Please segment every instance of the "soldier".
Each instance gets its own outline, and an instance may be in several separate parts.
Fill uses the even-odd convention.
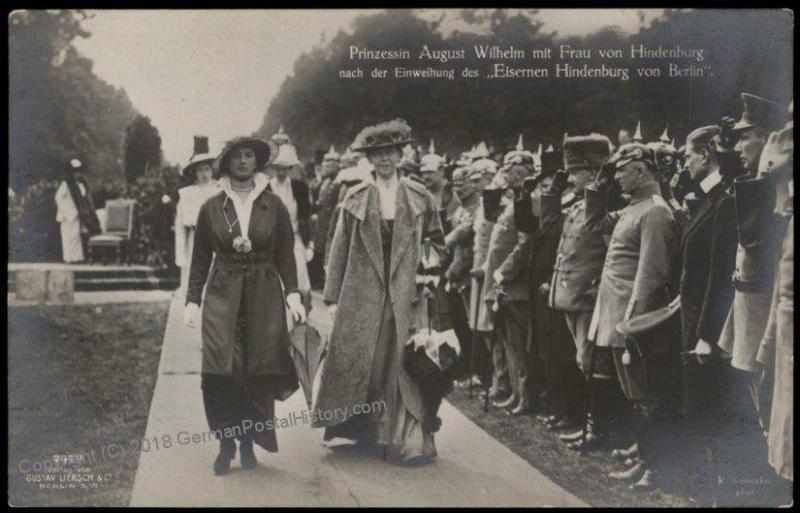
[[[323,269],[324,257],[327,252],[327,235],[329,231],[331,219],[338,200],[339,188],[335,181],[340,169],[340,156],[332,144],[330,150],[322,157],[322,168],[321,181],[319,185],[314,206],[314,233],[312,245],[314,249],[314,257],[309,267],[313,285],[315,289],[320,289],[324,284],[324,273]]]
[[[479,344],[467,344],[467,340],[478,340],[472,336],[469,320],[470,277],[469,272],[473,262],[474,219],[479,205],[479,187],[484,174],[480,170],[474,171],[466,167],[458,167],[453,174],[453,186],[461,201],[461,205],[453,215],[453,230],[445,236],[445,246],[453,255],[445,274],[446,287],[451,295],[456,297],[458,303],[453,306],[454,319],[459,320],[454,325],[463,349],[459,364],[460,368],[458,374],[468,377],[464,381],[455,383],[459,386],[480,385],[479,377],[471,374],[475,369],[475,358],[481,353]],[[473,357],[473,350],[478,353]]]
[[[632,402],[637,412],[637,437],[640,461],[628,470],[608,474],[611,479],[639,479],[630,489],[650,489],[654,483],[656,459],[662,452],[657,444],[662,441],[655,430],[657,417],[662,413],[663,401],[671,383],[670,340],[666,337],[649,337],[647,344],[635,343],[629,349],[627,340],[616,330],[618,324],[634,316],[649,312],[667,305],[669,298],[667,289],[670,266],[669,258],[676,234],[675,221],[669,208],[660,193],[655,152],[643,144],[631,143],[620,148],[592,186],[586,190],[586,223],[612,235],[604,264],[589,336],[598,346],[611,348],[617,375],[626,398]],[[630,197],[630,205],[618,212],[607,213],[607,189],[613,172],[623,192]]]
[[[433,140],[431,140],[428,154],[421,157],[420,168],[423,183],[427,189],[433,196],[445,235],[452,229],[452,216],[461,203],[457,195],[453,194],[452,189],[444,176],[445,159],[436,153]],[[432,320],[432,326],[439,331],[444,331],[452,328],[453,324],[450,294],[445,289],[445,283],[442,279],[433,292],[435,309],[435,316]]]
[[[530,237],[528,263],[530,277],[529,282],[530,310],[527,347],[530,370],[543,374],[543,380],[530,380],[532,398],[537,391],[536,386],[544,385],[547,406],[546,413],[537,417],[550,431],[578,424],[581,407],[579,393],[582,389],[582,375],[575,362],[575,346],[563,315],[549,308],[547,304],[553,267],[562,230],[563,215],[548,220],[541,216],[541,195],[549,188],[555,174],[563,165],[563,154],[550,146],[542,155],[542,174],[528,179],[515,201],[515,223],[518,229]],[[577,198],[570,187],[562,197],[562,211],[569,208]]]
[[[776,213],[789,219],[783,242],[781,258],[777,271],[769,322],[760,346],[757,359],[764,367],[764,374],[774,371],[774,392],[768,434],[768,461],[778,475],[787,480],[793,481],[793,349],[794,345],[793,330],[793,233],[793,124],[790,120],[784,129],[771,135],[762,153],[758,173],[775,183],[777,195]]]
[[[489,315],[488,306],[484,299],[483,283],[486,275],[486,261],[492,230],[498,214],[496,205],[493,205],[492,197],[499,197],[499,191],[494,182],[497,177],[495,162],[487,158],[477,158],[471,165],[474,171],[479,171],[483,175],[480,204],[476,211],[474,228],[473,263],[470,273],[472,278],[470,298],[470,326],[480,333],[492,355],[491,377],[486,380],[487,384],[491,383],[485,400],[503,400],[511,393],[509,379],[502,344],[492,343],[494,324]]]
[[[610,140],[598,133],[585,136],[565,137],[564,143],[564,162],[566,170],[557,173],[548,191],[542,194],[541,205],[541,214],[544,219],[563,219],[563,225],[549,290],[548,306],[564,315],[575,345],[577,365],[588,379],[592,357],[595,361],[594,372],[608,387],[611,381],[611,362],[608,350],[594,350],[587,337],[592,311],[594,307],[606,249],[606,245],[603,234],[586,226],[584,213],[586,205],[584,194],[586,188],[609,158]],[[606,408],[600,408],[595,397],[590,397],[587,431],[584,443],[583,429],[561,435],[560,439],[574,449],[594,446],[604,437]],[[579,199],[572,204],[566,212],[562,213],[562,193],[566,189],[568,176],[574,187],[574,193]],[[576,427],[566,423],[566,418],[561,427],[565,428]]]
[[[501,408],[509,408],[510,415],[521,415],[529,412],[532,407],[528,384],[529,374],[527,352],[527,316],[529,312],[528,276],[527,257],[529,246],[528,235],[517,231],[514,221],[514,203],[506,193],[501,203],[502,211],[493,228],[487,258],[487,269],[484,281],[484,300],[492,304],[496,314],[495,321],[498,333],[503,342],[509,371],[512,393],[509,398],[495,405]],[[534,163],[532,153],[518,149],[506,154],[503,171],[507,178],[507,193],[521,185],[524,179],[532,173]]]
[[[774,213],[775,201],[775,187],[771,182],[756,177],[760,155],[770,131],[778,129],[783,116],[776,102],[742,92],[743,111],[741,119],[730,128],[738,140],[734,148],[746,174],[736,179],[734,184],[735,192],[737,225],[739,237],[733,281],[735,290],[734,299],[719,340],[719,347],[730,356],[733,367],[747,372],[750,378],[749,388],[757,412],[762,419],[760,369],[756,361],[758,346],[767,324],[771,302],[774,271],[780,251],[780,236],[784,232],[786,220]]]

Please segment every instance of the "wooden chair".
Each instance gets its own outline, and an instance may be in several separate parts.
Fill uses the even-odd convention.
[[[95,252],[96,248],[114,248],[116,257],[116,263],[120,263],[120,259],[121,249],[128,244],[131,239],[133,227],[133,216],[136,200],[128,199],[116,199],[114,200],[107,200],[105,208],[105,220],[101,234],[91,237],[88,242],[90,260],[95,261]]]

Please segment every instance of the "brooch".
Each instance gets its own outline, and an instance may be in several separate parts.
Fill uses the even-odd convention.
[[[249,238],[240,235],[235,237],[233,241],[233,247],[237,252],[246,254],[252,251],[252,244]]]

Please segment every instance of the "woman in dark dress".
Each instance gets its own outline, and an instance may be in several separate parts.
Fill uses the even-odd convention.
[[[263,173],[256,173],[267,161],[270,152],[267,143],[254,138],[238,138],[228,143],[215,162],[221,175],[220,184],[222,191],[205,202],[201,208],[197,224],[184,317],[190,328],[195,326],[206,286],[202,316],[202,388],[204,405],[209,426],[221,443],[213,468],[217,475],[226,474],[236,451],[234,439],[239,439],[242,468],[248,469],[257,466],[252,442],[271,452],[277,452],[277,443],[273,424],[275,399],[284,400],[299,387],[290,355],[285,304],[297,323],[305,321],[305,313],[297,287],[293,233],[287,209],[276,195],[266,190],[268,179]]]

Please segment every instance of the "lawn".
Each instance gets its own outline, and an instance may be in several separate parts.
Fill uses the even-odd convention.
[[[711,503],[715,492],[720,506],[773,506],[789,503],[791,492],[786,483],[779,480],[766,462],[766,447],[762,438],[750,426],[754,421],[732,417],[726,433],[715,433],[717,440],[715,475],[723,476],[723,483],[713,489],[702,477],[699,467],[705,464],[704,454],[689,454],[686,441],[680,434],[665,442],[665,469],[659,489],[648,492],[635,492],[627,489],[627,483],[614,482],[606,476],[610,472],[624,468],[609,455],[610,448],[629,446],[633,438],[629,428],[630,419],[623,414],[611,428],[606,450],[590,451],[583,455],[569,449],[532,416],[512,417],[492,406],[484,413],[480,390],[470,399],[465,389],[456,388],[448,398],[449,402],[484,430],[539,470],[557,484],[593,506],[616,507],[695,507]]]
[[[139,457],[138,442],[144,435],[157,372],[169,301],[158,302],[94,305],[14,306],[8,308],[9,429],[9,502],[16,506],[128,506]],[[53,462],[66,455],[75,455],[58,469],[53,468]],[[125,455],[118,453],[120,447],[125,447]]]

